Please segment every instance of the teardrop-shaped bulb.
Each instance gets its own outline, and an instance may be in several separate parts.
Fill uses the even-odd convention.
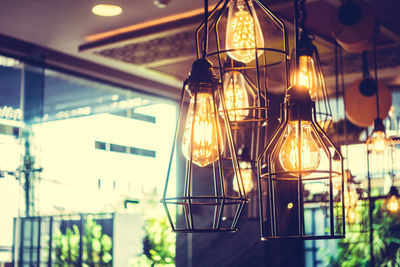
[[[226,47],[228,55],[233,59],[244,63],[248,63],[254,60],[256,53],[255,48],[264,48],[264,39],[258,18],[251,0],[231,0],[229,4],[229,8],[226,31]],[[257,50],[257,56],[260,56],[263,52],[263,50]]]
[[[319,146],[315,136],[312,131],[311,127],[310,122],[307,121],[301,122],[300,129],[297,121],[288,123],[284,135],[284,140],[280,149],[279,154],[279,158],[281,166],[287,171],[298,171],[300,167],[302,171],[312,171],[317,169],[320,163],[320,146]],[[299,143],[301,150],[301,166],[299,166]],[[303,173],[303,177],[311,174]],[[301,131],[299,134],[299,130]]]
[[[229,118],[232,121],[239,121],[244,120],[248,116],[249,112],[249,94],[249,90],[247,82],[244,77],[243,74],[237,71],[231,71],[224,74],[224,82],[223,86],[225,103]]]
[[[223,149],[223,145],[221,135],[221,130],[218,117],[215,116],[214,107],[214,101],[211,93],[205,93],[197,93],[197,98],[193,95],[190,100],[189,108],[182,142],[182,151],[186,159],[191,160],[195,164],[201,167],[204,167],[219,159],[219,153],[222,153]]]
[[[317,69],[315,65],[316,63],[311,56],[302,55],[299,56],[298,69],[293,71],[291,75],[292,86],[294,85],[298,85],[302,86],[308,90],[312,100],[316,100],[317,96],[317,92],[320,86],[318,80]]]
[[[242,178],[244,190],[246,194],[252,191],[254,186],[253,177],[253,173],[251,165],[251,163],[246,161],[241,161],[240,164]],[[235,192],[239,192],[239,188],[238,183],[236,176],[235,176],[233,180],[233,189]]]

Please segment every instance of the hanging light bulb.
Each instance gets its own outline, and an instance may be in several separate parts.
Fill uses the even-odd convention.
[[[219,159],[219,151],[223,151],[222,137],[220,139],[221,131],[218,118],[215,118],[214,105],[213,97],[211,92],[201,93],[200,92],[191,97],[182,143],[182,150],[185,157],[189,160],[192,154],[192,162],[201,167],[204,167]],[[217,147],[219,143],[221,147]]]
[[[389,212],[393,213],[397,213],[400,209],[400,204],[399,193],[396,187],[395,186],[391,186],[388,196],[385,201],[385,207]]]
[[[223,86],[225,103],[229,118],[232,121],[241,121],[245,119],[249,114],[250,102],[253,102],[255,97],[255,92],[254,85],[248,80],[245,77],[241,72],[235,71],[234,70],[224,73],[224,82]],[[222,104],[220,102],[220,107]]]
[[[356,220],[356,213],[355,208],[350,208],[346,210],[346,216],[348,224],[354,224]]]
[[[374,123],[374,129],[372,135],[368,138],[366,143],[367,147],[370,152],[378,154],[382,154],[386,149],[388,145],[389,141],[387,137],[386,138],[385,128],[382,119],[378,118],[377,118]]]
[[[317,93],[319,85],[318,84],[318,78],[314,60],[311,56],[305,55],[300,55],[298,61],[298,66],[297,70],[293,71],[292,83],[297,85],[304,86],[308,91],[313,101],[317,98]]]
[[[248,63],[255,59],[255,49],[264,47],[264,37],[263,37],[260,24],[251,0],[230,0],[226,34],[226,48],[228,51],[228,55],[233,59],[244,63]],[[257,51],[257,56],[260,56],[263,52],[263,50]]]
[[[301,121],[301,125],[299,126],[297,121],[289,122],[285,134],[285,140],[280,151],[279,155],[279,159],[282,166],[286,171],[294,171],[299,170],[299,144],[300,142],[301,154],[301,171],[310,171],[315,170],[318,168],[320,161],[320,148],[317,141],[315,136],[312,131],[311,122],[307,121]]]
[[[241,172],[243,184],[245,193],[247,194],[252,191],[254,186],[253,177],[253,173],[251,163],[247,161],[242,161],[239,163],[240,165]],[[235,192],[239,192],[238,183],[238,182],[235,175],[233,182],[233,189]]]

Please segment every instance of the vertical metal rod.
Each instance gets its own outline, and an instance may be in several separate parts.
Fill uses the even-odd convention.
[[[33,265],[33,250],[34,228],[33,222],[34,218],[33,217],[29,217],[30,225],[30,239],[29,256],[29,264],[32,265]]]
[[[85,223],[83,215],[84,214],[80,214],[80,218],[79,235],[79,253],[78,266],[82,266],[83,261],[83,239]]]
[[[17,219],[17,218],[14,217],[13,220],[13,227],[12,244],[12,266],[16,266],[15,255],[15,253],[16,247],[20,247],[16,244],[17,239],[16,237]]]
[[[371,183],[370,162],[369,164],[370,157],[370,153],[368,149],[367,150],[367,168],[368,188],[368,192],[369,212],[369,221],[370,231],[369,236],[370,256],[370,267],[375,267],[375,261],[373,243],[373,204],[374,204],[372,199],[371,192],[372,188]],[[367,128],[366,131],[367,136],[369,135],[368,130]]]
[[[36,255],[37,259],[37,266],[40,266],[41,244],[41,217],[37,217],[38,223],[38,232],[37,243],[38,241],[37,248],[37,257]]]
[[[52,248],[53,232],[53,216],[50,216],[49,219],[49,239],[48,244],[49,248],[48,253],[48,266],[51,267],[52,265]]]

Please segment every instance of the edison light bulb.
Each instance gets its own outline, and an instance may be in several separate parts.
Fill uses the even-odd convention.
[[[195,96],[193,95],[190,101],[188,113],[183,137],[182,148],[184,156],[189,160],[192,158],[192,162],[200,167],[204,167],[218,160],[219,156],[219,150],[222,154],[223,148],[221,134],[221,130],[217,116],[215,119],[214,105],[214,101],[211,93],[197,93],[197,99],[195,104]],[[221,146],[218,148],[218,143]]]
[[[303,55],[299,57],[298,68],[294,75],[293,79],[293,85],[299,85],[303,86],[308,89],[312,100],[315,100],[317,97],[317,92],[319,84],[317,78],[318,80],[318,77],[316,71],[315,64],[314,60],[309,56]]]
[[[255,48],[264,48],[264,41],[261,29],[261,27],[251,0],[231,0],[230,3],[227,23],[226,36],[226,50],[232,50],[227,52],[229,56],[233,59],[244,63],[248,63],[255,59]],[[264,52],[262,50],[257,51],[257,56],[260,56]]]
[[[232,121],[239,121],[244,119],[249,113],[249,99],[247,91],[246,83],[247,83],[242,73],[235,71],[231,71],[224,74],[224,93],[225,103],[229,118]]]
[[[301,138],[299,135],[299,131],[298,122],[292,122],[288,123],[284,137],[285,139],[282,145],[279,155],[279,159],[282,166],[286,171],[299,171],[299,153],[298,149],[300,140],[301,154],[301,171],[312,171],[318,168],[320,161],[320,148],[315,138],[315,134],[312,133],[310,122],[304,121],[306,122],[301,122],[300,130],[301,132]],[[307,173],[304,173],[303,176],[307,176]]]
[[[245,193],[247,194],[247,193],[251,192],[254,186],[253,177],[253,171],[252,173],[251,163],[246,161],[241,161],[240,164],[242,179]],[[233,189],[235,192],[239,192],[237,178],[236,180],[236,175],[233,180]]]
[[[393,213],[398,212],[400,208],[399,199],[398,201],[397,196],[393,195],[387,200],[386,205],[387,210]]]
[[[354,224],[356,220],[356,212],[354,208],[348,208],[350,209],[346,209],[347,221],[350,224]]]
[[[387,143],[386,134],[382,131],[374,131],[374,133],[372,135],[371,140],[368,146],[369,150],[379,154],[379,153],[383,153],[385,151]]]

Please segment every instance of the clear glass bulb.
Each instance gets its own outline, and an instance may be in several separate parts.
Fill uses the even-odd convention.
[[[393,195],[388,199],[387,199],[386,203],[386,207],[389,212],[395,213],[399,211],[400,209],[400,204],[398,199],[397,196]]]
[[[219,159],[219,150],[221,154],[223,150],[223,145],[221,135],[221,130],[217,116],[215,119],[214,105],[214,101],[211,93],[201,93],[197,93],[197,100],[195,105],[195,95],[191,96],[189,107],[184,133],[183,135],[182,148],[183,153],[186,159],[190,160],[192,151],[192,162],[200,167],[204,167]],[[218,148],[218,143],[221,146]],[[192,131],[193,133],[193,140],[192,137]]]
[[[224,89],[224,93],[225,103],[229,118],[232,121],[240,121],[244,119],[248,116],[249,112],[249,101],[247,83],[243,74],[237,71],[231,71],[224,74],[224,83],[223,87]]]
[[[253,178],[253,174],[251,166],[251,163],[246,161],[241,161],[240,164],[242,179],[245,193],[247,194],[247,193],[251,192],[254,186]],[[239,192],[238,184],[236,176],[235,176],[233,180],[233,189],[235,192]]]
[[[301,171],[312,171],[318,168],[320,161],[320,148],[311,127],[310,122],[306,121],[302,121],[300,126],[301,136],[301,140],[299,140],[299,131],[298,122],[295,121],[288,123],[284,136],[284,141],[282,145],[281,149],[279,153],[279,158],[281,166],[287,171],[299,171],[299,157],[298,145],[300,141],[301,153],[301,160],[302,162]],[[310,174],[304,173],[303,175],[306,176]]]
[[[303,55],[299,57],[298,69],[292,75],[292,84],[294,85],[298,85],[306,87],[308,90],[312,100],[315,100],[317,97],[317,92],[319,85],[318,78],[316,70],[315,63],[312,57],[304,55]]]
[[[264,48],[264,39],[262,33],[260,24],[251,0],[230,0],[226,34],[226,49],[229,50],[233,49],[235,51],[228,51],[228,55],[233,59],[244,63],[248,63],[255,59],[255,52],[254,48]],[[257,51],[257,56],[260,56],[263,52],[263,50]]]
[[[380,154],[384,152],[386,148],[387,144],[387,140],[386,135],[383,131],[374,131],[368,145],[368,149],[373,152],[376,153]]]

